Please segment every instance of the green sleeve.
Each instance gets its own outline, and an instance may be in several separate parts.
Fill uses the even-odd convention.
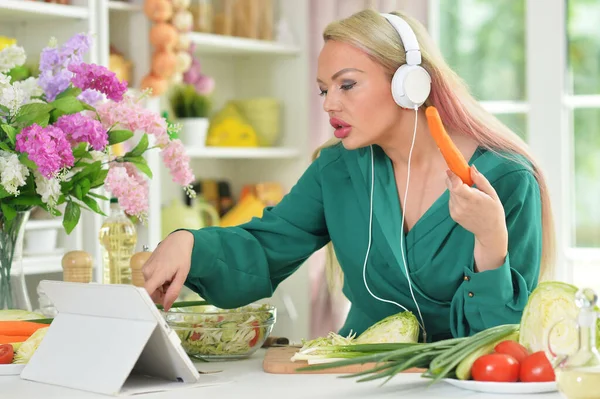
[[[492,183],[504,206],[509,239],[508,254],[503,265],[497,269],[476,273],[474,269],[474,260],[469,267],[464,268],[464,280],[454,296],[451,306],[451,331],[454,337],[468,336],[497,325],[506,324],[518,324],[531,292],[537,285],[540,268],[542,248],[542,212],[539,186],[534,176],[528,171],[513,171]]]
[[[292,189],[275,207],[265,207],[262,218],[253,218],[250,222],[234,227],[210,227],[192,231],[194,238],[194,244],[191,262],[191,270],[184,284],[213,305],[223,308],[232,308],[245,305],[260,299],[270,297],[279,283],[292,274],[311,254],[327,244],[330,240],[326,225],[323,208],[319,162],[318,158],[309,167]]]

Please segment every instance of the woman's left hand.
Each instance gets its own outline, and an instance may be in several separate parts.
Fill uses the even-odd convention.
[[[447,171],[448,176],[447,183],[450,194],[449,207],[451,218],[464,228],[474,234],[476,239],[475,250],[475,256],[476,266],[479,271],[493,269],[501,266],[507,253],[508,239],[504,208],[495,190],[488,180],[472,165],[471,170],[471,176],[476,187],[470,187],[451,171]]]

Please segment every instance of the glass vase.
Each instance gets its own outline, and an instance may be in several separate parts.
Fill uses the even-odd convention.
[[[30,211],[17,212],[15,217],[9,221],[5,217],[4,213],[0,212],[0,309],[18,309],[24,295],[25,286],[22,265],[22,259],[24,228],[29,218]]]

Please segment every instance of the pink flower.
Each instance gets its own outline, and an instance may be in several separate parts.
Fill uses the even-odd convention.
[[[59,117],[54,126],[58,127],[66,133],[69,140],[73,146],[77,143],[85,142],[90,144],[94,150],[100,151],[104,149],[108,143],[108,136],[107,132],[99,121],[88,117],[82,114],[70,114]]]
[[[23,128],[16,138],[16,150],[23,153],[27,153],[29,159],[37,165],[39,173],[45,177],[50,178],[64,167],[69,167],[74,165],[74,159],[71,146],[64,131],[57,127],[50,125],[44,128],[36,124]]]
[[[189,158],[182,143],[179,139],[176,139],[169,142],[169,143],[161,152],[164,164],[169,169],[173,179],[173,181],[184,187],[188,187],[195,178],[193,173],[189,166]]]
[[[136,216],[145,221],[148,210],[148,184],[133,165],[127,165],[111,163],[105,182],[106,189],[115,197],[117,198],[121,207],[127,214]]]
[[[80,63],[78,64],[71,64],[68,68],[74,75],[71,80],[73,85],[85,91],[89,89],[105,94],[107,98],[119,103],[123,98],[123,96],[127,89],[127,81],[120,82],[115,73],[102,66],[96,64]]]
[[[167,124],[164,118],[152,111],[143,107],[138,103],[134,102],[130,96],[125,96],[122,102],[116,103],[104,103],[97,106],[96,110],[104,127],[108,129],[114,126],[117,128],[131,130],[132,132],[141,131],[154,136],[156,140],[156,144],[162,148],[168,144],[169,138],[167,131]]]

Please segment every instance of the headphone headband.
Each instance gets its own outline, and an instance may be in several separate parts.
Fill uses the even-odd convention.
[[[387,13],[382,13],[381,15],[388,20],[398,33],[400,37],[406,53],[406,63],[409,65],[419,65],[421,62],[421,55],[419,45],[415,33],[407,22],[402,18],[396,15]]]

